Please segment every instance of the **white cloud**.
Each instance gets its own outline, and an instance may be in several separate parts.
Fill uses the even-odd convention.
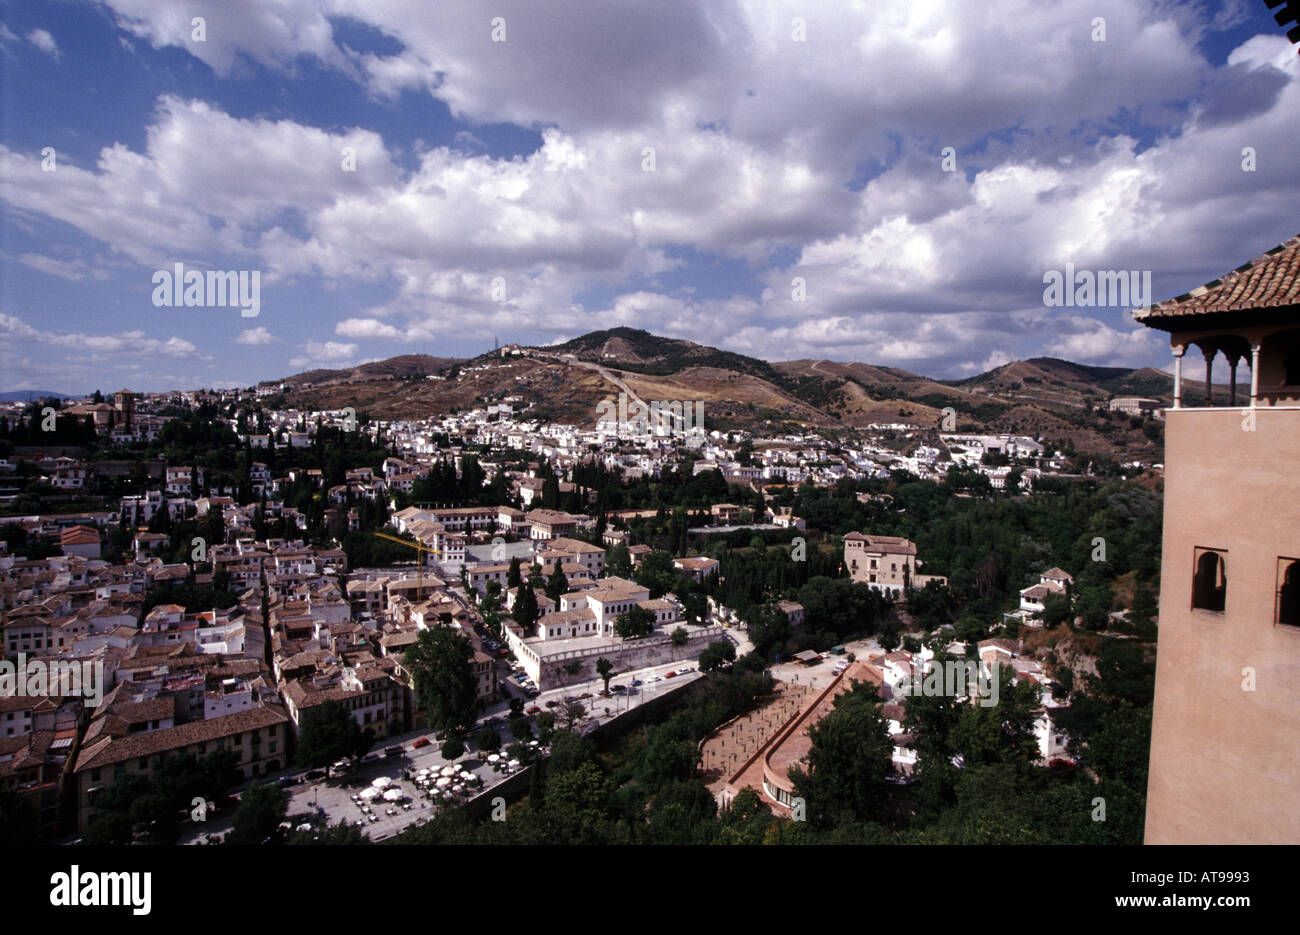
[[[26,253],[18,257],[19,261],[30,268],[71,281],[81,281],[90,276],[97,278],[105,278],[105,274],[99,270],[89,270],[79,263],[60,260],[39,254],[31,253]]]
[[[1040,304],[1042,272],[1064,266],[1153,270],[1156,299],[1183,291],[1293,234],[1300,189],[1291,161],[1300,79],[1294,49],[1279,35],[1251,38],[1215,69],[1197,48],[1207,30],[1228,28],[1241,12],[1228,9],[1212,24],[1205,11],[1152,0],[1004,0],[993,7],[949,0],[814,5],[752,0],[711,5],[665,0],[650,11],[580,0],[556,9],[527,0],[502,0],[491,12],[507,20],[507,42],[492,43],[490,17],[468,0],[421,8],[403,0],[196,1],[183,8],[139,0],[103,0],[123,30],[147,44],[183,48],[224,76],[238,73],[242,59],[289,72],[303,55],[338,71],[393,107],[406,89],[436,97],[467,121],[450,146],[432,148],[408,171],[376,132],[230,115],[207,103],[163,96],[138,152],[121,143],[103,149],[94,167],[63,163],[45,174],[32,154],[0,148],[0,196],[19,210],[66,221],[149,268],[228,255],[265,268],[268,277],[391,284],[393,294],[332,324],[335,336],[356,341],[569,334],[624,323],[773,357],[832,356],[954,371],[1047,347],[1104,362],[1139,359],[1145,342],[1113,328],[1055,324]],[[682,247],[753,263],[763,294],[708,297],[658,285]],[[518,159],[483,156],[479,125],[504,121],[542,129],[542,147]],[[394,55],[357,54],[339,45],[330,18],[349,17],[398,40]],[[309,341],[294,366],[356,359],[356,344]],[[948,144],[958,149],[958,172],[942,172],[938,153]],[[779,247],[798,257],[790,268],[772,268],[767,257]],[[1259,153],[1257,172],[1239,170],[1244,145]],[[1090,41],[1093,17],[1107,18],[1107,42]],[[207,17],[207,42],[189,38],[195,15]],[[806,18],[806,42],[791,38],[792,17]],[[357,172],[341,171],[343,148],[356,150]],[[806,300],[791,296],[794,275],[806,280]],[[578,297],[594,290],[614,299],[584,304]],[[654,171],[644,171],[646,146],[654,148]]]
[[[253,346],[269,345],[278,341],[268,330],[265,326],[259,326],[255,328],[243,330],[235,339],[235,343]]]
[[[104,355],[149,356],[154,355],[179,359],[212,360],[210,356],[201,354],[192,342],[175,336],[163,339],[147,335],[145,331],[135,330],[107,335],[94,335],[83,333],[62,333],[43,331],[35,328],[15,316],[0,313],[0,336],[8,341],[29,341],[88,353],[93,358]]]
[[[1078,362],[1142,366],[1159,353],[1162,347],[1167,348],[1167,339],[1161,340],[1164,336],[1138,325],[1126,330],[1115,329],[1095,319],[1078,316],[1061,316],[1056,320],[1054,330],[1060,331],[1060,336],[1048,349],[1048,354]]]
[[[30,31],[27,36],[28,41],[39,49],[57,60],[60,56],[60,50],[53,36],[46,30],[37,28]]]
[[[338,323],[335,328],[335,333],[340,336],[361,339],[400,339],[407,336],[403,331],[376,319],[369,319],[349,318]]]
[[[358,349],[357,344],[309,339],[302,346],[302,354],[292,357],[289,361],[290,366],[300,368],[336,367],[351,363],[357,363]]]

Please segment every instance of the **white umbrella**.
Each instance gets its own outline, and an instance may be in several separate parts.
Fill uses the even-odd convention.
[[[383,796],[386,801],[399,801],[405,798],[404,793],[399,789],[394,788],[385,792]]]
[[[475,775],[467,771],[462,771],[459,775],[460,779],[467,781],[473,778]]]
[[[450,777],[443,776],[437,780],[437,784],[438,788],[444,788],[451,785],[452,781]]]
[[[381,794],[380,790],[376,787],[371,787],[364,790],[360,793],[360,798],[367,800],[371,800],[377,797]]]
[[[440,774],[445,777],[448,776],[452,776],[457,773],[457,769],[452,766],[445,766],[441,769]]]
[[[313,826],[309,823],[302,823],[297,826],[296,830],[300,832],[311,831]]]
[[[498,754],[494,753],[488,756],[488,762],[493,763],[498,762],[502,757]]]
[[[512,769],[516,769],[520,768],[521,764],[519,760],[515,759],[511,759],[508,764]]]
[[[417,774],[417,778],[424,778],[430,774],[430,770],[426,768],[427,769],[421,769]]]
[[[380,776],[373,780],[372,785],[375,788],[382,790],[393,782],[389,777]]]

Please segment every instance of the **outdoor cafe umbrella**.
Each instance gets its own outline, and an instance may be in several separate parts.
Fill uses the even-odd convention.
[[[451,785],[452,781],[450,777],[445,776],[438,779],[437,784],[438,788],[444,788],[447,786]]]
[[[385,792],[383,796],[386,801],[398,801],[404,799],[405,797],[404,793],[399,789],[393,788]]]
[[[372,787],[382,790],[394,781],[388,777],[381,776],[372,781]]]
[[[382,792],[376,787],[372,787],[364,790],[360,793],[360,797],[367,800],[371,800],[379,796]]]
[[[502,757],[498,754],[494,753],[489,755],[487,759],[490,763],[494,763],[498,762]]]

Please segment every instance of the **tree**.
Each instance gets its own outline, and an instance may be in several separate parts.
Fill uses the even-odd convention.
[[[227,844],[257,846],[265,843],[267,838],[275,834],[287,812],[288,804],[285,792],[277,783],[254,784],[242,793],[239,806],[234,815],[232,828],[223,841]]]
[[[856,682],[852,689],[836,697],[833,709],[809,730],[811,746],[807,759],[808,771],[794,766],[788,771],[797,795],[805,797],[808,819],[814,826],[827,827],[845,821],[865,822],[875,817],[886,792],[885,779],[892,771],[892,745],[874,685]]]
[[[704,672],[713,671],[728,663],[734,662],[736,657],[735,648],[728,640],[710,642],[708,646],[700,656],[698,661],[700,670]]]
[[[1071,601],[1065,594],[1051,593],[1046,596],[1043,602],[1044,608],[1039,614],[1047,627],[1053,628],[1069,621],[1071,616]]]
[[[671,642],[674,647],[679,648],[686,645],[689,639],[689,635],[684,627],[678,626],[670,633]]]
[[[457,759],[464,754],[465,748],[463,742],[457,737],[451,737],[442,744],[441,750],[441,754],[445,759],[453,761]]]
[[[707,844],[712,842],[717,830],[715,822],[716,803],[707,786],[698,780],[676,781],[659,788],[649,809],[649,837],[655,844]]]
[[[511,560],[507,574],[507,588],[512,589],[520,587],[522,580],[520,560],[518,556],[514,556]]]
[[[569,588],[568,581],[562,570],[561,564],[558,560],[551,575],[547,580],[544,590],[548,597],[555,601],[559,601],[561,595],[568,592]]]
[[[576,769],[585,763],[595,759],[595,745],[590,739],[566,730],[555,732],[552,738],[548,769],[550,776],[556,776]],[[543,719],[549,712],[538,716],[538,724],[541,729]]]
[[[475,743],[479,750],[490,753],[499,750],[501,746],[501,738],[499,733],[492,727],[484,727],[479,731],[475,737]]]
[[[327,765],[345,756],[356,755],[362,742],[361,729],[352,715],[339,701],[327,701],[303,711],[300,719],[297,760],[303,766],[311,768]]]
[[[512,618],[523,629],[525,636],[532,634],[540,614],[535,592],[530,584],[524,582],[519,588],[512,613]]]
[[[604,682],[604,694],[609,695],[609,682],[614,670],[614,664],[608,659],[602,657],[597,660],[596,667],[597,672]]]
[[[586,708],[579,702],[571,702],[564,706],[563,711],[565,718],[565,726],[568,731],[573,731],[580,723],[587,713]]]
[[[546,744],[552,739],[555,729],[555,717],[553,713],[549,711],[543,711],[537,714],[535,721],[538,731],[538,738],[541,743]]]
[[[510,719],[510,728],[512,735],[516,741],[532,740],[532,733],[531,724],[527,718],[522,716],[517,716]]]
[[[416,701],[426,713],[429,724],[437,731],[455,731],[465,729],[472,725],[477,689],[476,681],[471,666],[474,650],[468,639],[445,627],[433,627],[420,631],[415,644],[407,650],[404,657],[407,669],[414,675]]]
[[[720,815],[720,828],[716,842],[724,844],[743,844],[754,845],[761,844],[768,829],[774,821],[770,810],[753,788],[746,786],[739,791],[731,802],[729,808]]]
[[[39,836],[39,821],[37,813],[9,787],[0,787],[0,846],[23,846],[37,843]]]
[[[655,616],[651,611],[639,606],[633,606],[618,616],[615,621],[615,632],[620,638],[631,639],[645,636],[653,632],[655,621]]]
[[[296,831],[289,835],[286,845],[356,845],[369,843],[369,837],[348,821],[340,820],[338,824],[308,831]]]
[[[629,550],[625,544],[620,542],[607,551],[606,566],[610,574],[625,578],[630,574],[632,569]]]

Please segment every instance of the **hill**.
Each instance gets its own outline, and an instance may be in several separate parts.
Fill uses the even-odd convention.
[[[707,428],[724,430],[743,429],[770,435],[818,429],[832,438],[877,423],[907,422],[934,429],[951,409],[960,431],[1009,432],[1046,438],[1092,454],[1160,460],[1161,429],[1105,410],[1114,395],[1140,395],[1171,401],[1171,378],[1160,370],[1087,366],[1049,357],[1017,361],[963,380],[939,380],[900,369],[863,363],[805,359],[774,363],[681,339],[659,337],[640,329],[622,327],[592,332],[557,345],[490,352],[468,360],[407,355],[338,370],[314,370],[285,378],[286,392],[270,399],[272,405],[336,409],[350,406],[382,419],[433,416],[506,400],[514,402],[517,418],[594,426],[601,402],[623,393],[636,400],[703,401]],[[1189,380],[1188,396],[1201,391]]]
[[[13,391],[0,392],[0,401],[6,402],[36,400],[48,398],[55,398],[63,400],[78,399],[84,398],[82,396],[72,395],[50,391],[36,390],[17,390]]]

